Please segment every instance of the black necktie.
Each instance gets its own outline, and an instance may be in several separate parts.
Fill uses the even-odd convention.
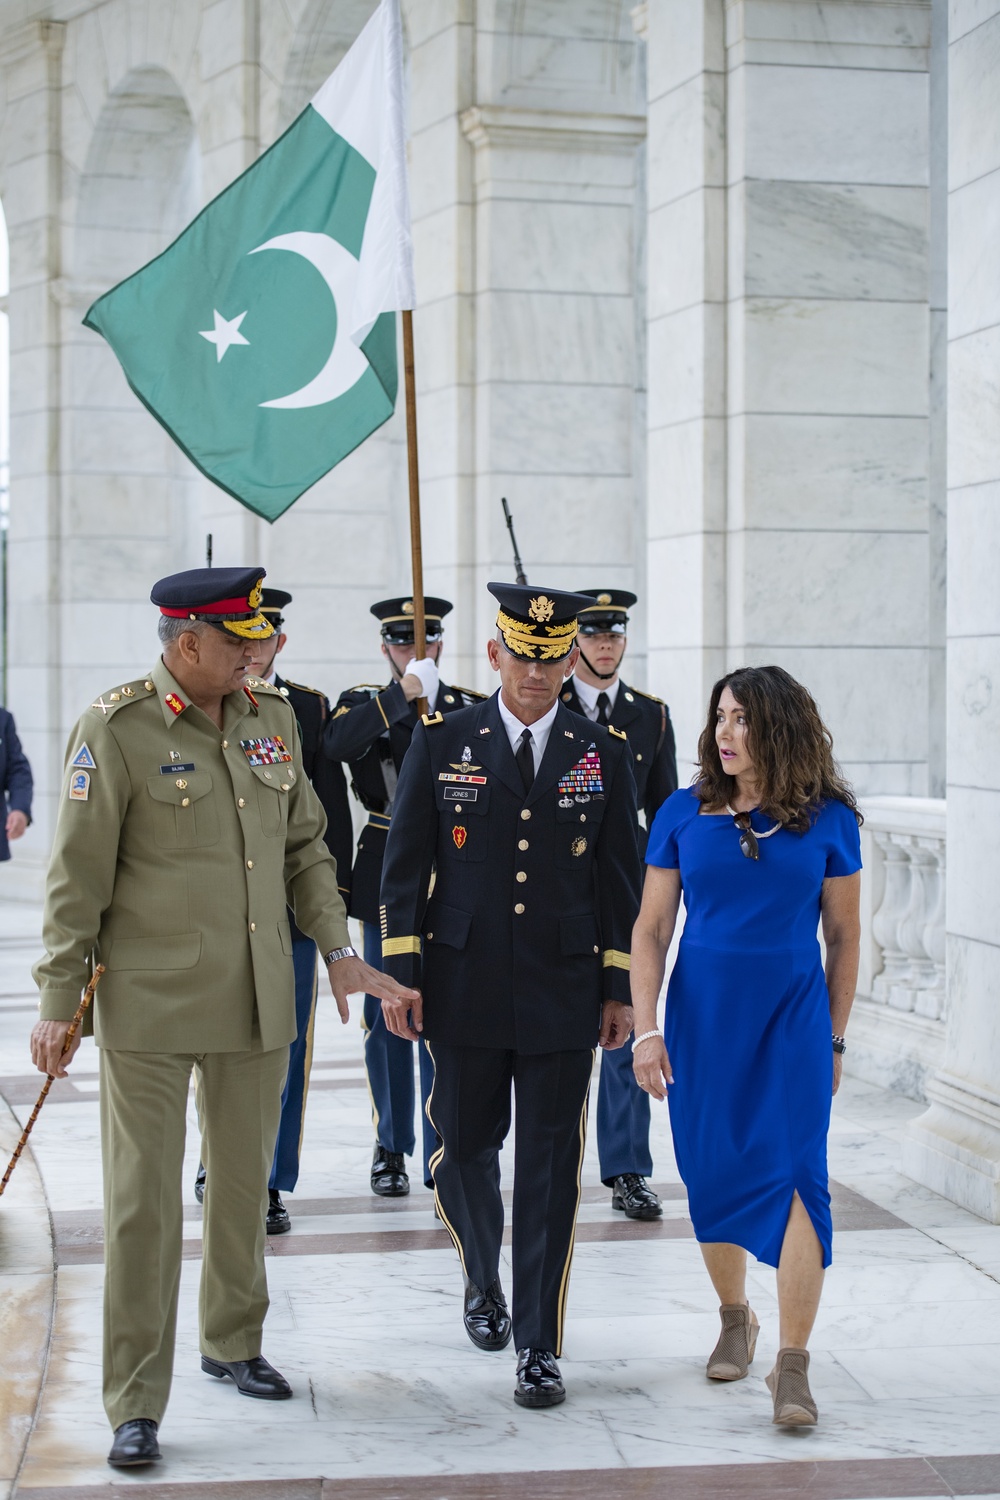
[[[610,701],[607,693],[603,692],[598,693],[597,702],[597,722],[603,725],[607,725],[610,720]]]
[[[534,760],[532,746],[532,737],[530,729],[525,728],[520,738],[518,748],[515,756],[521,776],[525,793],[530,792],[535,776]]]

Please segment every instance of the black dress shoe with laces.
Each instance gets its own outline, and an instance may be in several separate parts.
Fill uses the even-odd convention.
[[[162,1456],[157,1442],[158,1423],[150,1419],[135,1419],[124,1423],[115,1429],[114,1441],[106,1462],[115,1467],[133,1467],[159,1461]]]
[[[269,1189],[269,1201],[266,1216],[266,1234],[271,1235],[282,1234],[290,1230],[290,1217],[276,1189]]]
[[[624,1211],[628,1219],[649,1220],[660,1218],[663,1212],[661,1201],[649,1187],[644,1177],[634,1173],[628,1173],[617,1176],[614,1180],[612,1199],[612,1209]]]
[[[245,1361],[224,1362],[202,1355],[201,1364],[202,1371],[218,1378],[231,1377],[241,1394],[259,1399],[272,1400],[283,1400],[292,1397],[292,1389],[285,1378],[261,1355]]]
[[[517,1403],[528,1408],[539,1408],[557,1405],[565,1401],[566,1393],[555,1355],[550,1351],[526,1348],[518,1351],[517,1380],[514,1396]]]
[[[498,1279],[484,1291],[470,1280],[466,1283],[464,1301],[464,1324],[470,1339],[478,1348],[489,1351],[503,1349],[510,1343],[512,1328],[506,1300]]]
[[[405,1169],[403,1153],[389,1152],[376,1143],[370,1177],[372,1191],[381,1196],[391,1197],[408,1195],[410,1191],[409,1179]]]
[[[203,1163],[199,1162],[194,1184],[194,1195],[197,1202],[201,1205],[204,1201],[204,1197],[207,1173]]]

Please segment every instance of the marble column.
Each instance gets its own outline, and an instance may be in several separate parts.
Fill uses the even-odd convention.
[[[947,913],[948,1032],[940,1067],[926,1085],[931,1108],[913,1124],[903,1147],[908,1174],[994,1223],[1000,1220],[1000,946],[995,896],[1000,886],[1000,669],[1000,595],[995,564],[1000,551],[1000,427],[996,417],[1000,386],[1000,265],[994,252],[1000,230],[1000,9],[997,0],[952,0],[949,45],[948,556],[947,741],[947,832],[949,875]]]

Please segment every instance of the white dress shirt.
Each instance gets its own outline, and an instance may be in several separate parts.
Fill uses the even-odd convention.
[[[537,775],[559,706],[559,699],[544,716],[529,726],[521,722],[506,706],[503,700],[502,693],[499,689],[497,695],[499,713],[508,735],[512,750],[517,754],[522,734],[527,727],[530,731],[532,738],[532,749],[535,773]]]
[[[616,677],[613,683],[596,687],[583,682],[579,677],[574,676],[572,682],[582,707],[587,717],[592,721],[596,722],[598,717],[598,697],[601,692],[606,693],[609,701],[609,715],[613,711],[620,685],[620,679]]]

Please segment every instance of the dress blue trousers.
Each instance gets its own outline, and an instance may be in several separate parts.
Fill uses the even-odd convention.
[[[305,1109],[313,1047],[314,1024],[317,993],[317,949],[313,940],[302,937],[293,939],[296,1018],[296,1039],[290,1046],[288,1070],[281,1101],[281,1114],[269,1187],[280,1192],[293,1192],[298,1178]]]
[[[632,1172],[648,1178],[652,1172],[652,1161],[649,1148],[650,1110],[649,1096],[639,1088],[633,1073],[633,1051],[631,1038],[622,1048],[602,1052],[597,1107],[597,1139],[602,1182],[610,1188],[618,1175]]]
[[[412,1155],[416,1146],[414,1123],[415,1092],[412,1043],[394,1035],[386,1027],[379,998],[366,994],[364,1001],[365,1059],[377,1143],[387,1152]],[[419,1064],[421,1103],[423,1157],[423,1180],[428,1189],[433,1187],[429,1159],[438,1146],[437,1136],[427,1117],[426,1104],[433,1082],[434,1070],[424,1042],[416,1043]],[[364,923],[363,928],[364,960],[375,969],[382,966],[380,930],[376,924]]]

